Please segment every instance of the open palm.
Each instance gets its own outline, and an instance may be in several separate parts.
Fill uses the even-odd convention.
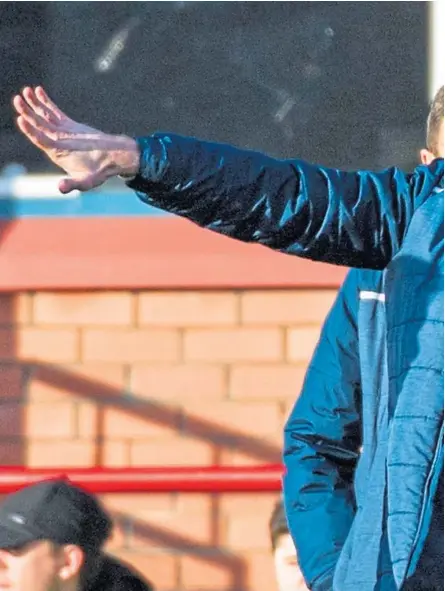
[[[66,193],[75,189],[85,191],[100,185],[112,176],[122,171],[117,164],[121,152],[121,161],[125,156],[124,151],[135,151],[134,141],[124,136],[109,135],[93,128],[74,121],[58,108],[41,87],[34,89],[26,87],[21,94],[14,97],[13,104],[18,116],[17,123],[22,133],[48,156],[53,162],[70,176],[59,184],[60,191]],[[132,154],[133,162],[136,156]]]

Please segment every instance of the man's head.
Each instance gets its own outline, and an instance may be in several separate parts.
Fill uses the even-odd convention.
[[[39,483],[25,488],[16,493],[9,495],[0,506],[0,591],[74,591],[81,591],[81,582],[88,574],[85,568],[92,566],[96,557],[99,563],[102,547],[111,532],[111,520],[94,497],[63,480],[53,480]]]
[[[427,122],[426,148],[422,149],[420,155],[422,164],[428,164],[438,157],[444,158],[444,86],[442,86],[436,94],[431,104]]]
[[[269,525],[278,589],[280,591],[308,591],[302,574],[298,565],[296,550],[288,528],[282,501],[279,501],[274,508]]]

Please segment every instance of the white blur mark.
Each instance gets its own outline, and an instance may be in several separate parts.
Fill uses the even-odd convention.
[[[325,28],[324,32],[327,37],[333,37],[334,35],[334,30],[330,27],[326,27],[328,28]]]
[[[17,199],[51,199],[55,198],[66,199],[76,199],[81,193],[76,190],[68,194],[61,194],[58,188],[58,184],[63,177],[58,175],[31,175],[16,176],[11,178],[5,177],[0,178],[0,198]]]
[[[295,99],[293,97],[289,97],[276,112],[274,115],[275,120],[279,122],[282,122],[292,109],[293,107],[296,103]]]
[[[132,17],[125,26],[120,29],[113,35],[103,53],[94,61],[94,70],[101,73],[105,73],[111,70],[115,65],[118,57],[124,50],[130,34],[137,26],[140,22],[139,17]]]

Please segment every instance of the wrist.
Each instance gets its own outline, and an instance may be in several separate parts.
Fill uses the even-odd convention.
[[[138,174],[140,166],[140,150],[136,140],[127,136],[118,136],[119,145],[116,145],[116,148],[113,152],[113,176],[119,176],[127,180],[134,177]]]

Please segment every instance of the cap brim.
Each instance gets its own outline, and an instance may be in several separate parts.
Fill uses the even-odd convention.
[[[17,527],[12,527],[9,523],[6,527],[0,520],[0,549],[9,549],[21,547],[39,539],[40,538],[33,533]]]

